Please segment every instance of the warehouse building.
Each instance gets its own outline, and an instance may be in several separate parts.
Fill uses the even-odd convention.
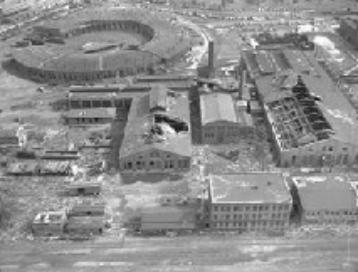
[[[358,222],[358,182],[352,182],[341,176],[329,175],[327,176],[292,177],[293,183],[292,194],[294,198],[294,202],[297,203],[302,223],[310,223],[339,224],[344,223],[353,224]]]
[[[284,177],[279,173],[259,172],[253,173],[226,174],[222,175],[211,175],[209,188],[210,198],[210,225],[213,230],[246,232],[251,231],[255,232],[282,233],[289,227],[289,219],[292,203],[292,199]]]
[[[73,109],[65,113],[63,116],[66,125],[73,126],[93,125],[110,123],[115,119],[116,115],[116,109],[114,108],[89,108],[85,109]]]
[[[167,89],[158,87],[152,89],[149,93],[133,99],[128,115],[128,119],[119,153],[119,167],[122,173],[126,174],[147,173],[181,173],[189,170],[191,162],[191,139],[189,131],[189,102],[186,94],[175,93]]]
[[[200,98],[201,120],[202,132],[202,144],[213,144],[236,143],[241,139],[249,137],[253,135],[254,125],[250,114],[248,114],[246,108],[240,108],[235,102],[230,94],[218,93],[210,93],[212,94],[201,95]]]
[[[254,63],[264,63],[257,58],[250,60],[247,65],[250,76],[254,81],[257,88],[258,98],[263,107],[267,123],[270,129],[274,147],[274,156],[279,166],[284,167],[332,167],[336,165],[343,165],[350,166],[358,164],[358,144],[354,137],[358,132],[357,116],[354,108],[343,95],[320,65],[316,61],[312,52],[292,50],[282,50],[282,55],[289,66],[280,64],[276,61],[272,62],[276,68],[272,71],[263,75]],[[271,60],[273,55],[271,51],[267,56]]]

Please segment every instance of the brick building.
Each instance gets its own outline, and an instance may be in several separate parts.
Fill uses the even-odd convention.
[[[253,122],[251,116],[246,111],[246,109],[241,109],[238,107],[230,94],[218,93],[212,93],[210,94],[200,95],[201,122],[202,128],[202,144],[216,144],[233,143],[237,142],[241,139],[253,134]]]
[[[151,92],[133,99],[128,115],[128,120],[126,125],[123,140],[119,152],[119,167],[122,173],[126,174],[143,173],[171,173],[176,172],[181,173],[189,170],[191,162],[191,139],[189,131],[189,103],[187,95],[183,93],[179,94],[163,88],[152,88]]]
[[[289,189],[283,176],[278,173],[273,173],[260,172],[256,173],[244,173],[236,174],[210,175],[210,227],[214,230],[247,232],[245,231],[282,233],[289,227],[289,218],[292,204],[292,200]]]
[[[311,176],[307,177],[303,176],[293,177],[293,185],[292,190],[295,204],[298,205],[298,209],[300,214],[302,223],[325,223],[331,224],[350,223],[352,224],[358,222],[358,197],[357,193],[358,187],[358,182],[353,182],[342,176],[330,175],[325,176]]]
[[[257,89],[258,99],[264,110],[264,115],[271,134],[275,161],[279,167],[333,167],[337,165],[353,166],[358,164],[358,145],[354,135],[358,134],[357,114],[354,108],[314,57],[314,53],[309,51],[289,50],[273,50],[273,51],[246,53],[244,60],[249,77],[255,84]]]

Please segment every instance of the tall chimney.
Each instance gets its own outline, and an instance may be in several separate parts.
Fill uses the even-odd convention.
[[[208,56],[208,64],[209,72],[211,75],[214,71],[214,41],[212,40],[209,41]]]

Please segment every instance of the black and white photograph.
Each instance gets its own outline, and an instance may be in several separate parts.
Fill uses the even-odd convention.
[[[0,272],[341,272],[358,272],[358,0],[0,0]]]

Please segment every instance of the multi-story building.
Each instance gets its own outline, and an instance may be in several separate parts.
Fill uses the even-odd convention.
[[[201,120],[202,134],[202,144],[215,144],[236,143],[240,140],[253,134],[254,127],[251,115],[247,113],[246,108],[242,109],[237,106],[230,94],[220,93],[211,93],[211,94],[200,95]]]
[[[278,173],[258,172],[260,173],[248,173],[217,175],[210,175],[210,227],[214,230],[220,230],[246,232],[246,231],[271,232],[283,233],[288,228],[289,224],[289,220],[292,203],[292,199],[286,182],[282,174]]]
[[[324,223],[333,224],[350,223],[352,224],[358,222],[358,197],[357,193],[358,189],[358,182],[353,182],[342,176],[327,175],[325,176],[302,176],[292,177],[293,182],[292,193],[295,205],[297,205],[302,223]]]

